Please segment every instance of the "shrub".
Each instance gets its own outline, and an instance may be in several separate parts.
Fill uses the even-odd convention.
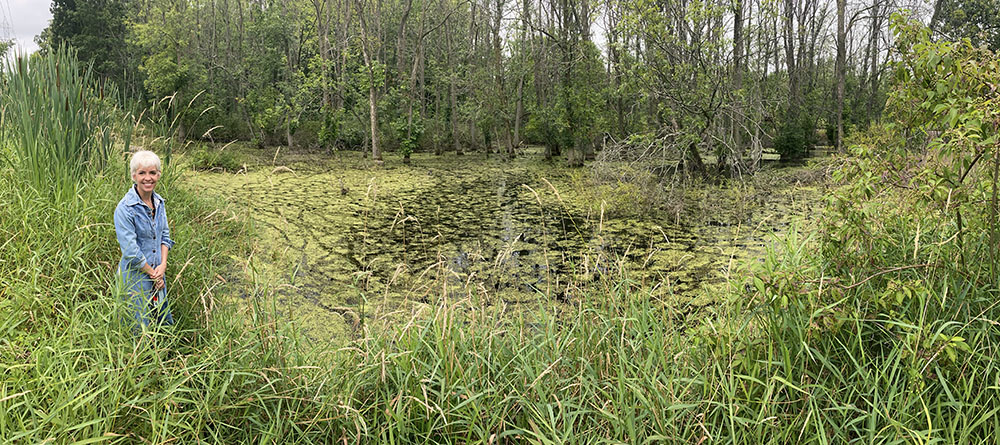
[[[404,158],[408,158],[419,146],[419,141],[425,130],[422,119],[419,115],[415,116],[411,122],[409,122],[407,116],[403,115],[392,123],[393,130],[399,142],[399,152]]]
[[[233,151],[229,150],[218,150],[206,147],[192,150],[189,155],[191,167],[198,170],[220,170],[230,172],[235,172],[243,168],[245,161]]]
[[[791,117],[779,127],[777,136],[774,142],[775,150],[781,154],[782,159],[798,159],[806,155],[811,145],[815,144],[815,126],[810,118],[803,116]]]
[[[321,144],[320,136],[323,129],[323,122],[318,120],[303,120],[295,132],[293,136],[296,145],[308,148],[318,148]]]
[[[995,106],[996,93],[983,86],[1000,83],[996,57],[965,42],[932,42],[927,28],[893,18],[898,53],[893,91],[886,109],[893,123],[876,126],[853,140],[857,143],[834,176],[840,183],[816,232],[798,241],[792,231],[781,250],[769,251],[753,276],[740,283],[739,307],[744,321],[698,338],[720,362],[710,362],[705,381],[716,378],[723,382],[719,402],[731,412],[754,413],[737,422],[737,434],[780,442],[882,442],[915,440],[946,443],[979,443],[991,441],[1000,422],[1000,403],[993,384],[1000,379],[996,358],[1000,345],[998,297],[1000,293],[996,192],[1000,158],[996,145],[1000,112]],[[732,416],[707,414],[705,423],[735,421]]]

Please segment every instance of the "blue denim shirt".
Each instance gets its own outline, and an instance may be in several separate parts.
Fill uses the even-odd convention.
[[[138,325],[148,326],[154,317],[159,323],[172,324],[173,319],[167,304],[166,287],[155,293],[153,283],[142,269],[145,264],[155,268],[161,263],[161,246],[173,247],[174,243],[170,236],[163,197],[154,192],[152,198],[155,205],[155,212],[144,204],[133,186],[126,193],[117,206],[114,213],[114,224],[117,238],[122,254],[118,269],[119,276],[125,292],[124,297]]]
[[[161,261],[161,244],[172,249],[174,242],[170,239],[163,197],[154,192],[152,198],[155,204],[156,214],[148,207],[142,201],[134,187],[130,187],[128,191],[115,208],[114,219],[115,230],[122,254],[120,269],[127,269],[141,272],[143,265],[148,264],[152,267],[158,266]]]

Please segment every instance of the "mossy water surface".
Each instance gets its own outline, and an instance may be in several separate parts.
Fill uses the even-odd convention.
[[[569,311],[606,278],[634,283],[665,304],[699,307],[714,303],[718,288],[739,262],[758,254],[773,230],[787,224],[791,216],[812,213],[820,192],[814,187],[777,188],[761,195],[714,186],[690,194],[685,212],[612,212],[617,200],[627,200],[627,187],[588,184],[578,170],[563,168],[561,163],[548,163],[531,153],[511,161],[477,154],[463,156],[416,154],[408,166],[391,157],[378,168],[354,151],[331,154],[281,154],[236,173],[191,172],[185,177],[191,186],[246,204],[259,229],[263,262],[274,286],[279,311],[294,320],[311,339],[337,341],[354,336],[360,324],[372,319],[399,323],[419,317],[443,299],[472,298],[484,311],[506,311],[515,319],[529,319],[541,306]],[[758,203],[740,201],[754,195]]]

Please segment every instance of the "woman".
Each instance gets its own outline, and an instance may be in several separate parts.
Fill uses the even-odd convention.
[[[118,204],[114,213],[114,223],[117,237],[122,253],[118,271],[130,313],[135,319],[134,329],[140,329],[153,323],[171,325],[174,321],[167,302],[165,273],[169,249],[175,244],[170,238],[163,198],[154,191],[161,174],[161,161],[154,152],[142,150],[134,153],[131,159],[130,168],[133,184]]]

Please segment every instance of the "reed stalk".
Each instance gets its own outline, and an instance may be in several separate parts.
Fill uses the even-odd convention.
[[[110,83],[95,83],[89,67],[82,67],[76,59],[75,50],[63,47],[43,54],[18,55],[8,61],[3,74],[5,87],[2,92],[3,112],[3,132],[13,146],[17,161],[17,167],[34,189],[63,201],[73,198],[85,177],[101,172],[118,144],[129,147],[132,129],[116,111],[114,104],[116,90]]]

